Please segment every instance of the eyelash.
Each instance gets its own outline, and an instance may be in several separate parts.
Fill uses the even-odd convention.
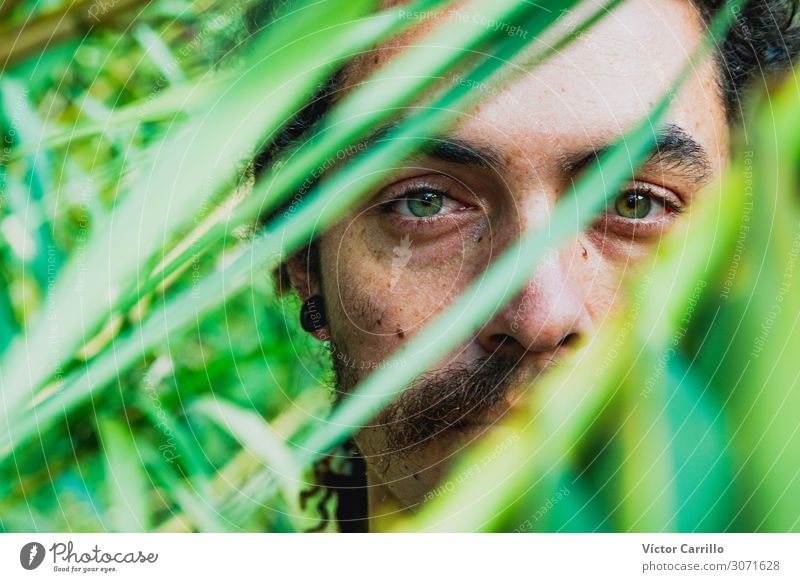
[[[672,194],[675,198],[673,201],[666,193],[670,190],[645,183],[636,183],[624,189],[615,197],[609,201],[609,206],[613,205],[620,197],[634,194],[648,197],[657,203],[663,205],[665,209],[669,214],[680,215],[685,211],[685,206],[676,195]],[[639,223],[653,222],[661,222],[659,221],[648,221],[640,220]],[[626,220],[632,220],[618,215],[616,217]]]
[[[616,196],[610,199],[607,210],[598,218],[598,222],[610,222],[615,223],[622,229],[636,228],[641,234],[647,234],[648,230],[656,230],[685,211],[685,206],[678,196],[667,189],[646,183],[635,183],[624,189]],[[447,189],[423,184],[415,184],[407,189],[401,194],[378,205],[382,213],[395,215],[394,219],[402,228],[414,228],[419,229],[434,228],[446,220],[451,220],[455,218],[452,212],[442,212],[426,217],[417,217],[405,215],[397,210],[398,204],[411,200],[415,197],[427,192],[438,194],[447,202],[461,204],[463,210],[467,209],[469,205],[464,204],[449,195]],[[615,205],[620,198],[632,194],[645,196],[664,208],[665,216],[654,220],[628,218],[619,214],[616,210]]]
[[[431,193],[439,195],[443,198],[443,206],[449,202],[459,206],[458,210],[466,210],[472,207],[460,201],[449,194],[447,190],[442,188],[423,185],[416,185],[407,189],[401,194],[380,204],[381,213],[394,213],[398,215],[403,223],[431,223],[452,218],[452,214],[444,213],[440,213],[427,217],[413,217],[404,215],[397,211],[397,206],[401,203],[414,200],[415,196],[419,196],[425,193]]]

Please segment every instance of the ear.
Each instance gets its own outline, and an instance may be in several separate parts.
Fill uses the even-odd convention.
[[[284,271],[292,288],[298,295],[303,304],[311,297],[315,295],[323,296],[323,303],[325,303],[325,298],[322,293],[322,287],[317,267],[318,262],[315,258],[316,248],[307,248],[302,251],[288,258],[284,264]],[[327,324],[320,329],[310,333],[320,341],[329,341],[329,330]]]
[[[295,291],[303,302],[312,296],[321,293],[321,287],[318,276],[313,270],[308,250],[305,250],[292,256],[285,261],[284,266],[286,275],[293,291]]]

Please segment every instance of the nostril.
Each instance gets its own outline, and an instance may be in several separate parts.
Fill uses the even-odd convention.
[[[530,346],[522,343],[515,335],[498,333],[485,337],[483,347],[490,352],[499,353],[503,353],[510,356],[515,355],[519,356],[526,352],[550,352],[563,348],[570,348],[576,346],[579,342],[581,337],[580,333],[571,332],[566,334],[559,340],[546,340],[543,336],[533,340]]]
[[[504,346],[516,341],[513,337],[507,334],[493,334],[490,339],[492,346],[495,350],[499,349]]]
[[[573,346],[578,343],[579,339],[579,335],[573,332],[566,335],[559,341],[557,347]]]

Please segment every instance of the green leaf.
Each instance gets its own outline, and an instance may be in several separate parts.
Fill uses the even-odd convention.
[[[302,467],[293,456],[280,437],[258,414],[218,399],[207,398],[196,401],[191,405],[190,410],[208,417],[239,441],[243,447],[254,455],[263,460],[276,477],[284,492],[286,501],[292,506],[296,503],[303,482],[301,478]]]
[[[106,484],[109,503],[109,528],[115,531],[126,532],[140,532],[149,530],[151,522],[151,509],[149,499],[149,480],[144,470],[138,448],[129,426],[119,420],[108,418],[102,418],[97,421],[106,465]]]

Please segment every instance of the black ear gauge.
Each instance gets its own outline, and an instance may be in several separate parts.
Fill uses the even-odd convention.
[[[314,295],[306,300],[303,304],[300,311],[300,322],[303,329],[308,332],[317,332],[326,325],[323,298],[319,295]]]

